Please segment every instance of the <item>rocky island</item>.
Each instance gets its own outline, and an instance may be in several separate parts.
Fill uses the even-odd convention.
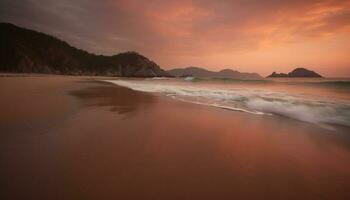
[[[122,53],[112,56],[96,55],[74,47],[63,41],[49,35],[35,31],[23,28],[7,23],[0,23],[0,72],[23,73],[63,74],[68,75],[93,75],[110,76],[133,77],[143,77],[170,76],[167,72],[163,70],[154,62],[136,52],[128,52]]]
[[[274,72],[270,75],[266,77],[269,78],[276,78],[283,77],[292,78],[296,77],[303,78],[319,78],[323,77],[319,74],[313,71],[303,68],[297,68],[287,74],[283,73],[278,73]]]

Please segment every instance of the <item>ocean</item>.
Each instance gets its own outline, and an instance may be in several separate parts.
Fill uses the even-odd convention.
[[[235,111],[246,112],[251,114],[268,116],[275,115],[318,125],[324,128],[329,129],[336,130],[338,126],[350,127],[350,79],[344,78],[276,78],[256,80],[213,79],[203,79],[189,77],[185,78],[155,78],[109,80],[109,82],[138,91],[154,93],[167,96],[177,100]]]

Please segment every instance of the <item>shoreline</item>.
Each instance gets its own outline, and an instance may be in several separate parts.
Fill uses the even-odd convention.
[[[140,92],[100,81],[109,77],[42,76],[38,77],[0,77],[1,101],[0,129],[1,135],[0,157],[2,164],[0,170],[2,187],[1,199],[118,199],[231,199],[235,198],[248,199],[275,198],[292,199],[345,199],[350,197],[347,188],[350,183],[350,139],[346,129],[336,134],[311,124],[274,116],[269,117],[208,107],[179,101],[159,95]]]

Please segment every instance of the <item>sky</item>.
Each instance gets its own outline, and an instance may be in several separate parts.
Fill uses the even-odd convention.
[[[47,33],[66,41],[74,46],[96,54],[112,55],[127,51],[136,51],[148,57],[165,69],[170,69],[179,67],[196,66],[214,70],[229,68],[244,72],[256,72],[264,76],[274,72],[288,72],[297,67],[303,67],[316,71],[325,76],[334,77],[350,77],[350,0],[225,0],[114,0],[0,0],[0,21],[13,23],[17,25]]]

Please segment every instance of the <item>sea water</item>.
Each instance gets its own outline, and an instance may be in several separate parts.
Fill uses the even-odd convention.
[[[276,78],[256,80],[213,79],[183,78],[148,78],[144,79],[128,79],[110,80],[109,82],[135,90],[140,91],[154,93],[158,93],[175,99],[192,103],[238,111],[259,115],[276,115],[319,125],[323,127],[332,127],[341,126],[350,127],[350,79],[303,78]]]

